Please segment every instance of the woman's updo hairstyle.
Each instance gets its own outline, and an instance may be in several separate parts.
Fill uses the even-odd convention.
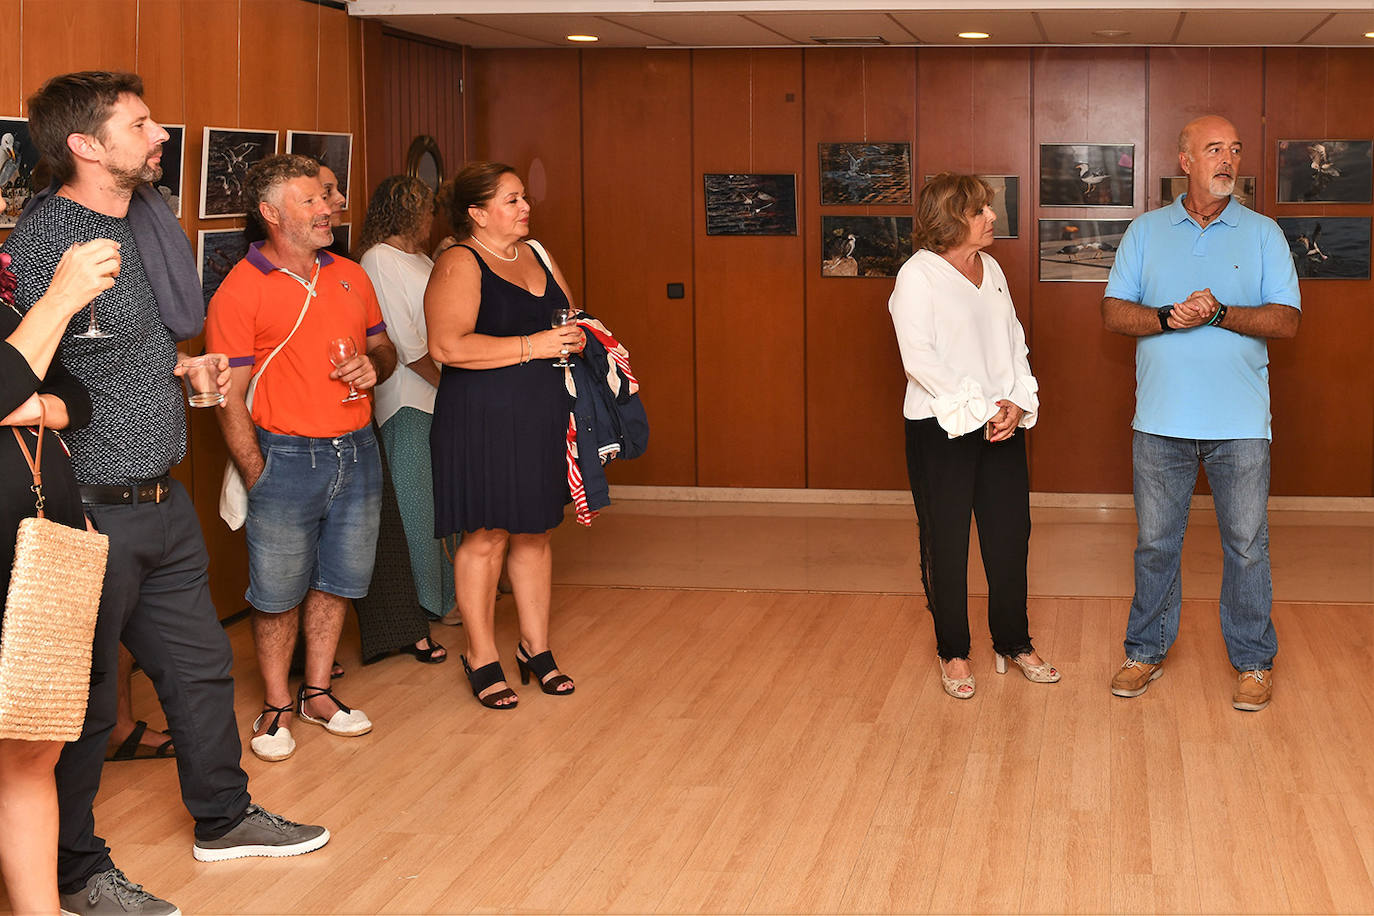
[[[502,176],[506,174],[515,174],[515,169],[503,163],[490,161],[477,161],[464,166],[453,178],[443,184],[438,193],[439,204],[447,214],[455,238],[462,239],[471,235],[473,227],[468,211],[469,207],[485,205],[495,195]]]
[[[968,236],[970,215],[978,213],[993,200],[995,192],[987,183],[977,176],[942,172],[926,182],[919,192],[914,236],[917,248],[924,248],[938,254],[962,243]]]

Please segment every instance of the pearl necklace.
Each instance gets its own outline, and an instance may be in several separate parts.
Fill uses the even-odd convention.
[[[518,259],[520,252],[517,243],[516,248],[516,254],[511,257],[506,257],[501,255],[494,251],[477,239],[475,235],[471,235],[470,238],[490,254],[505,262],[513,262]]]

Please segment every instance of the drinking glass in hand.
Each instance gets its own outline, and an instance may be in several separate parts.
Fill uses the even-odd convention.
[[[575,323],[578,310],[569,308],[558,308],[553,311],[551,323],[552,328],[558,328]],[[566,368],[572,365],[567,357],[569,352],[567,349],[561,349],[559,359],[552,364],[556,367]]]
[[[352,337],[342,337],[329,341],[328,350],[330,362],[337,368],[342,366],[357,356],[356,345]],[[347,403],[358,400],[364,399],[366,395],[357,391],[350,381],[348,395],[341,399],[341,403]]]
[[[90,319],[88,329],[73,336],[85,339],[96,339],[107,338],[111,336],[110,334],[105,332],[98,327],[96,317],[96,307],[94,299],[90,305]]]

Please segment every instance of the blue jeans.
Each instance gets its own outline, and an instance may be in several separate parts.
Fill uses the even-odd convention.
[[[1220,608],[1221,626],[1231,664],[1239,671],[1271,668],[1278,647],[1271,617],[1272,595],[1267,518],[1270,473],[1269,442],[1265,439],[1195,440],[1166,437],[1135,431],[1133,443],[1134,498],[1138,525],[1138,540],[1135,555],[1135,589],[1124,646],[1127,658],[1148,663],[1162,662],[1178,634],[1181,611],[1181,553],[1199,461],[1203,465],[1212,490],[1224,555]]]
[[[249,559],[250,584],[245,597],[256,610],[279,614],[297,607],[311,589],[347,598],[359,598],[367,595],[372,575],[380,516],[382,473],[376,438],[371,424],[334,438],[316,438],[276,434],[258,428],[258,440],[267,464],[248,494],[248,514],[245,528]]]

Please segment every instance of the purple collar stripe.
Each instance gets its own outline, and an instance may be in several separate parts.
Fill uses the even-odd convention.
[[[259,241],[251,244],[245,258],[248,262],[264,274],[268,274],[278,269],[261,251],[266,241]],[[333,255],[323,248],[317,252],[317,259],[322,269],[333,263],[335,259]]]
[[[231,357],[229,360],[229,364],[231,368],[246,366],[251,366],[254,362],[254,356],[247,356],[245,357]]]

